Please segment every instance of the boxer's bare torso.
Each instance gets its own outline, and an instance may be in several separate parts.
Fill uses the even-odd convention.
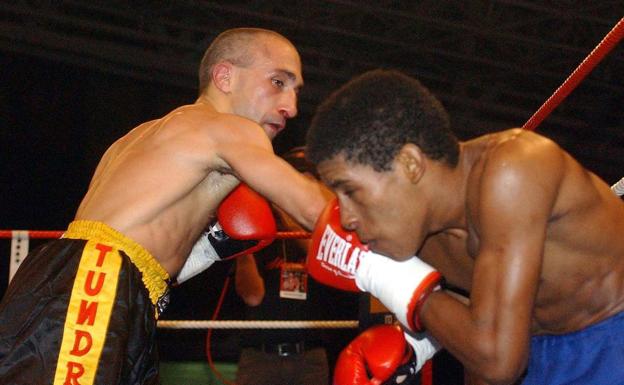
[[[239,183],[228,165],[216,155],[215,148],[201,147],[197,130],[209,130],[210,121],[216,119],[216,113],[207,107],[197,106],[186,106],[177,109],[161,119],[147,122],[137,127],[115,142],[108,150],[98,166],[88,190],[76,214],[76,218],[102,221],[136,241],[150,251],[169,272],[179,270],[199,234],[214,217],[215,210],[221,200]],[[199,118],[206,114],[206,123],[189,124],[185,120],[191,116]],[[197,145],[190,145],[195,140]]]
[[[273,189],[279,189],[287,195],[288,188],[277,183],[272,186],[265,182],[268,175],[278,175],[285,185],[290,175],[296,183],[308,180],[292,170],[285,169],[285,163],[273,155],[270,141],[260,126],[237,116],[217,113],[210,104],[200,102],[181,107],[162,118],[142,124],[114,143],[105,154],[97,168],[87,193],[79,207],[76,218],[104,222],[144,246],[172,276],[181,269],[197,237],[215,217],[215,211],[221,201],[239,182],[238,176],[242,175],[268,196],[281,203]],[[291,203],[292,210],[305,199],[305,195],[294,195],[302,201]],[[313,190],[308,198],[314,200]],[[294,181],[289,187],[296,188]],[[319,205],[310,204],[317,210]],[[314,215],[308,214],[311,222]],[[263,185],[271,190],[263,190]]]
[[[624,310],[624,240],[619,233],[624,226],[624,204],[603,181],[582,168],[576,161],[545,138],[517,130],[509,130],[464,143],[463,156],[474,159],[467,181],[467,210],[465,228],[450,229],[429,238],[422,251],[423,258],[439,268],[450,282],[469,291],[478,286],[494,292],[498,290],[496,284],[479,282],[474,270],[483,251],[481,242],[484,237],[510,237],[506,240],[488,240],[486,248],[499,248],[499,256],[493,258],[487,255],[484,264],[506,266],[502,268],[494,267],[490,270],[500,273],[502,279],[526,280],[535,284],[536,290],[532,314],[531,334],[559,334],[579,330]],[[522,202],[509,202],[517,211],[517,223],[509,222],[509,215],[502,207],[506,202],[501,200],[484,208],[488,185],[484,178],[488,172],[488,164],[494,155],[499,163],[507,155],[510,164],[518,163],[515,157],[524,155],[533,148],[544,152],[543,163],[533,170],[511,174],[515,178],[524,178],[532,174],[533,178],[519,181],[525,184],[526,196],[520,191],[509,191],[509,199]],[[525,210],[526,206],[544,208],[545,217]],[[513,264],[527,264],[535,266],[516,269]],[[520,233],[505,227],[519,226]],[[517,181],[512,181],[508,188],[515,188]],[[513,276],[528,271],[527,276]],[[525,167],[537,167],[529,162]],[[489,221],[481,220],[487,214]],[[541,242],[543,250],[536,249]],[[482,293],[483,296],[500,294]]]

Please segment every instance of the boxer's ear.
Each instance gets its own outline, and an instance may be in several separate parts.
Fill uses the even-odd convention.
[[[214,65],[212,71],[212,81],[217,88],[221,91],[225,93],[229,93],[232,88],[232,79],[233,65],[225,60],[224,62],[220,62]]]
[[[395,159],[395,167],[399,167],[409,181],[416,184],[422,177],[426,169],[426,157],[420,148],[420,147],[412,143],[406,143],[399,151]]]

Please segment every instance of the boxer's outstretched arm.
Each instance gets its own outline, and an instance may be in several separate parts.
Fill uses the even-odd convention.
[[[552,142],[545,141],[505,144],[490,154],[482,174],[469,189],[469,216],[480,243],[473,274],[470,304],[466,305],[441,292],[432,293],[423,306],[420,316],[428,330],[472,372],[492,383],[511,383],[520,376],[525,369],[528,357],[532,314],[541,271],[547,223],[557,195],[564,168],[564,155]]]
[[[220,138],[217,147],[217,153],[232,169],[236,175],[253,189],[284,210],[300,224],[308,230],[313,228],[318,216],[325,206],[327,199],[319,183],[301,174],[285,161],[274,154],[270,141],[260,127],[249,121],[238,119],[239,123],[225,138]]]

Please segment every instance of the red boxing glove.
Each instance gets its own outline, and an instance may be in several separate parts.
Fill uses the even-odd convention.
[[[246,253],[250,253],[261,248],[268,246],[274,239],[276,235],[276,224],[270,204],[259,194],[246,185],[241,183],[223,200],[217,210],[217,219],[222,229],[230,238],[238,240],[251,240],[258,241],[258,245],[252,250],[247,250]]]
[[[356,233],[345,230],[341,225],[339,207],[336,198],[328,203],[318,219],[311,237],[311,244],[308,250],[306,263],[309,274],[318,281],[323,284],[343,290],[357,292],[361,291],[355,283],[355,276],[359,263],[360,256],[368,251],[367,247],[360,242]]]
[[[223,200],[217,210],[217,222],[209,227],[208,236],[212,245],[221,259],[228,259],[255,252],[271,244],[276,237],[276,225],[271,207],[265,199],[246,185],[241,183]]]
[[[416,384],[417,377],[413,350],[407,342],[401,329],[398,325],[379,325],[370,328],[358,336],[340,353],[334,370],[334,385],[352,385],[409,384]]]
[[[271,244],[276,237],[276,225],[270,204],[260,195],[244,184],[240,184],[223,200],[217,210],[217,221],[208,227],[207,231],[202,233],[194,246],[177,278],[177,282],[181,283],[204,271],[213,263],[220,260],[228,259],[255,252]]]
[[[334,198],[326,207],[318,219],[312,237],[306,263],[308,271],[312,277],[323,284],[344,290],[369,292],[378,299],[392,312],[403,325],[416,332],[423,331],[419,316],[420,307],[430,293],[438,288],[441,275],[433,268],[416,257],[400,262],[370,251],[359,240],[356,233],[344,230],[341,225],[338,201]]]

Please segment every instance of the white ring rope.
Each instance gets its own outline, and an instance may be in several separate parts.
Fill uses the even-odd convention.
[[[360,322],[356,320],[302,320],[278,321],[254,321],[232,320],[219,321],[199,320],[158,320],[158,328],[175,329],[282,329],[319,328],[328,329],[357,328]]]
[[[616,183],[611,186],[612,191],[619,196],[620,196],[624,195],[624,178],[622,178]]]

